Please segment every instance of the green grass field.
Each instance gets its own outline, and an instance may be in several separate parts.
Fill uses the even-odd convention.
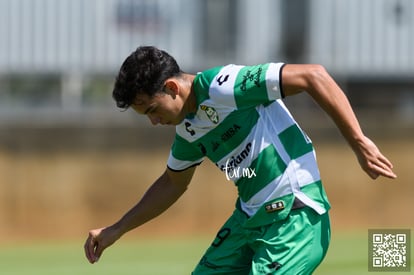
[[[174,239],[131,239],[125,238],[105,252],[99,263],[91,265],[85,259],[83,253],[83,241],[62,242],[32,242],[25,244],[4,244],[0,246],[0,274],[11,275],[31,274],[50,275],[80,274],[101,275],[113,274],[122,275],[132,274],[153,275],[182,275],[189,274],[210,242],[208,238]],[[369,274],[367,264],[368,252],[367,231],[358,233],[334,233],[329,252],[325,260],[315,274],[320,275],[333,275],[338,274],[353,275]],[[391,273],[381,272],[381,274],[393,274]]]

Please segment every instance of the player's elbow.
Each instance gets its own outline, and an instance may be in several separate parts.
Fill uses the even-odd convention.
[[[328,72],[325,68],[325,67],[319,64],[310,64],[305,77],[306,86],[308,86],[304,89],[309,93],[311,94],[317,91],[323,90],[331,84],[332,84],[333,80],[329,73]]]
[[[326,69],[322,65],[318,64],[289,64],[284,67],[283,72],[283,84],[284,92],[286,96],[293,95],[305,91],[309,92],[316,89],[325,81],[329,79],[329,75]]]
[[[323,65],[317,64],[310,64],[308,68],[307,78],[307,82],[309,87],[313,87],[317,86],[318,83],[325,82],[327,78],[331,78],[330,77],[327,71]]]

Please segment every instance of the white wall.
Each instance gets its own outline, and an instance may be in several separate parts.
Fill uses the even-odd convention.
[[[401,76],[406,77],[414,74],[414,1],[410,0],[312,0],[310,22],[309,45],[309,62],[321,63],[338,74],[349,76]]]

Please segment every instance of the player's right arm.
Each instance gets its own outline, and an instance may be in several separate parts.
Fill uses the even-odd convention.
[[[111,245],[127,232],[143,224],[159,215],[169,208],[184,193],[194,174],[195,168],[194,166],[183,171],[177,172],[171,170],[167,168],[165,172],[155,181],[147,191],[139,202],[131,209],[117,222],[110,226],[103,228],[91,230],[84,246],[86,256],[90,263],[97,262],[103,251]]]
[[[354,151],[362,168],[370,177],[374,179],[380,176],[391,178],[396,178],[396,174],[393,171],[393,165],[380,151],[374,143],[368,138],[363,133],[353,110],[345,94],[325,69],[321,65],[307,64],[288,64],[283,67],[282,75],[283,91],[285,96],[293,95],[301,92],[306,91],[333,120]]]

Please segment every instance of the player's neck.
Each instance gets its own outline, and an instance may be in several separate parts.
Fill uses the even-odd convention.
[[[193,87],[193,83],[195,76],[196,75],[185,74],[184,77],[186,85],[185,86],[185,90],[184,88],[186,98],[185,102],[185,110],[186,114],[196,113],[197,109],[197,101],[195,93]]]

